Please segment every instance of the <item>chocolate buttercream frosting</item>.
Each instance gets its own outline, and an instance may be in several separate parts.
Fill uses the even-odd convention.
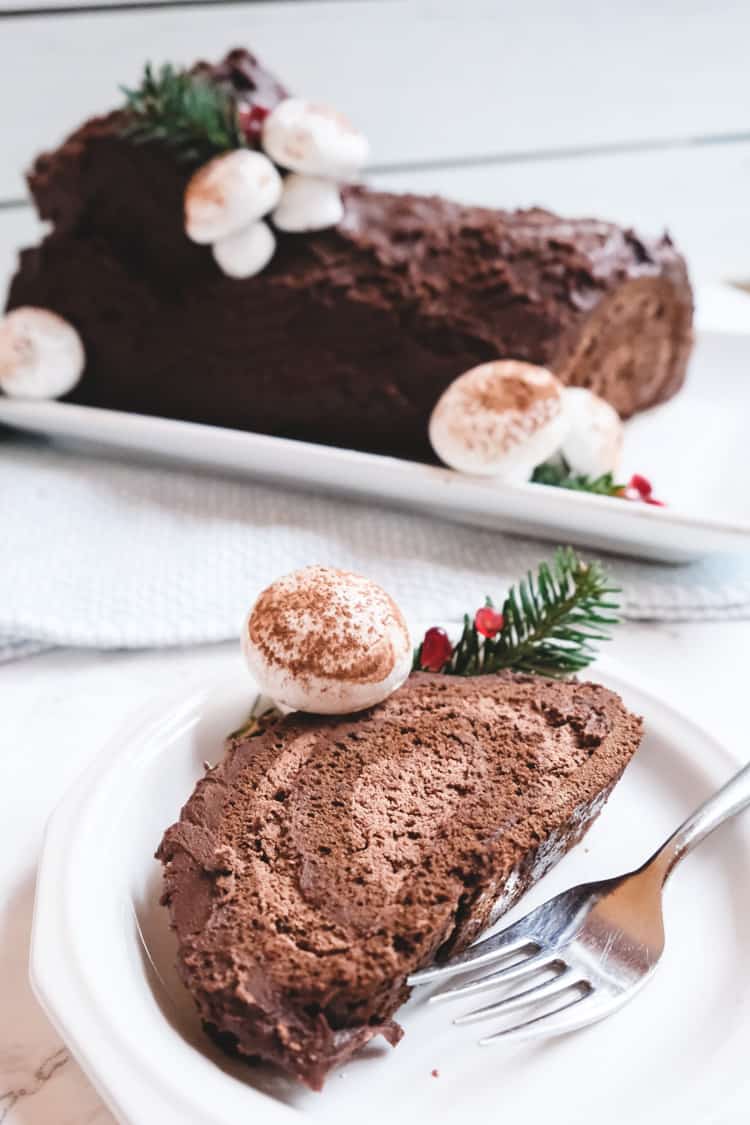
[[[651,240],[597,219],[566,220],[540,209],[511,212],[463,206],[433,196],[395,195],[360,186],[345,189],[345,215],[338,228],[311,234],[279,234],[277,253],[262,274],[242,281],[223,276],[207,248],[190,243],[183,230],[183,191],[193,171],[159,143],[136,144],[122,135],[128,117],[119,111],[87,122],[55,151],[38,157],[28,181],[40,215],[54,226],[40,246],[24,251],[10,291],[9,308],[28,303],[51,309],[72,323],[84,339],[88,361],[83,379],[69,397],[78,403],[177,418],[418,458],[432,458],[426,434],[430,412],[443,391],[460,373],[486,360],[514,358],[548,366],[566,383],[591,387],[627,416],[675,394],[683,380],[691,345],[692,298],[684,261],[667,236]],[[284,94],[283,88],[251,55],[235,50],[218,67],[199,66],[249,105],[255,100],[271,108]]]
[[[395,1046],[402,1033],[392,1016],[408,996],[407,974],[466,947],[488,922],[495,903],[505,910],[583,835],[639,745],[642,726],[615,694],[596,684],[554,681],[512,674],[463,678],[416,673],[389,700],[359,715],[323,718],[293,714],[254,735],[230,739],[223,760],[198,783],[178,822],[166,831],[158,853],[165,867],[165,898],[178,939],[180,972],[208,1032],[226,1049],[277,1064],[316,1090],[330,1069],[380,1033]]]

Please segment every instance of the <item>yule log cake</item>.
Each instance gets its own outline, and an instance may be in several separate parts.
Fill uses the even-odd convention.
[[[426,425],[435,403],[455,377],[480,362],[509,357],[547,366],[566,384],[590,387],[626,417],[673,395],[683,382],[691,344],[692,297],[684,261],[666,235],[654,241],[594,219],[566,220],[539,209],[510,212],[458,205],[437,197],[389,194],[346,184],[368,157],[363,137],[330,111],[288,96],[282,85],[245,51],[235,50],[216,66],[201,64],[191,72],[152,71],[122,109],[87,122],[56,150],[38,157],[28,179],[40,216],[53,224],[40,246],[22,251],[7,307],[32,306],[56,313],[76,329],[85,350],[83,377],[67,394],[70,401],[414,457],[431,457]],[[217,196],[247,183],[266,203],[250,214],[239,194],[236,229],[212,223]],[[293,140],[311,119],[314,152],[296,152]],[[222,168],[203,167],[218,154]]]

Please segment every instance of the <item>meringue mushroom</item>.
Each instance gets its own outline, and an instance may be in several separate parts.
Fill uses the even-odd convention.
[[[514,480],[528,480],[534,468],[558,450],[567,432],[567,417],[564,409],[563,386],[548,369],[515,360],[499,360],[480,365],[459,376],[445,391],[434,408],[429,423],[429,438],[435,452],[444,463],[462,472]]]
[[[352,126],[346,118],[334,109],[299,98],[289,98],[282,101],[273,109],[264,122],[262,137],[263,148],[277,164],[293,171],[310,175],[338,179],[346,179],[358,172],[368,159],[369,149],[366,137]]]
[[[278,579],[259,595],[244,622],[241,645],[249,668],[261,691],[271,697],[281,708],[324,714],[346,714],[367,708],[385,699],[405,681],[412,666],[412,648],[406,623],[398,606],[379,585],[357,574],[323,566],[308,566]]]
[[[85,365],[85,354],[82,342],[76,329],[60,316],[46,309],[27,306],[16,308],[0,319],[0,388],[7,396],[30,399],[45,399],[61,397],[73,389],[82,375]]]
[[[271,259],[275,250],[276,240],[269,226],[264,221],[257,221],[215,242],[212,248],[213,256],[220,268],[227,276],[237,279],[244,279],[255,275],[264,269]]]
[[[623,440],[623,424],[616,410],[606,401],[586,388],[578,387],[567,387],[563,392],[570,428],[562,443],[560,451],[573,472],[595,478],[617,470],[621,455]]]
[[[331,180],[292,172],[284,181],[281,200],[271,216],[276,228],[286,232],[297,232],[321,230],[337,225],[342,219],[344,210],[340,192],[336,183]]]
[[[274,164],[262,153],[245,149],[237,149],[214,158],[196,172],[190,180],[185,191],[184,204],[186,233],[192,241],[202,244],[212,243],[247,226],[272,210],[281,198],[282,180]]]

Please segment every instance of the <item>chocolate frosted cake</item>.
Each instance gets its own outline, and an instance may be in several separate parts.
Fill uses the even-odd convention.
[[[684,262],[667,236],[652,242],[603,221],[562,219],[541,209],[507,212],[453,204],[440,198],[389,194],[351,185],[342,189],[343,217],[329,229],[300,233],[259,231],[277,251],[256,276],[227,276],[207,248],[188,239],[182,214],[186,187],[207,154],[176,152],[157,135],[133,137],[128,109],[88,121],[57,150],[38,159],[28,179],[40,215],[54,226],[39,247],[23,251],[10,291],[9,308],[34,305],[57,313],[77,329],[87,352],[84,376],[68,397],[75,402],[414,457],[432,457],[426,433],[429,415],[442,392],[462,371],[484,361],[510,357],[550,367],[564,383],[592,388],[625,417],[674,395],[683,381],[691,343],[692,298]],[[226,92],[248,126],[240,143],[258,147],[252,121],[276,107],[286,92],[250,55],[237,50],[216,67],[199,66],[200,78]]]
[[[402,1033],[392,1016],[408,996],[407,974],[466,947],[489,921],[494,904],[505,910],[585,833],[639,745],[642,725],[612,692],[592,683],[560,682],[509,673],[468,678],[416,673],[384,702],[356,716],[323,717],[292,715],[251,736],[231,739],[224,759],[200,781],[176,824],[167,830],[158,853],[165,866],[165,896],[179,941],[179,969],[208,1031],[227,1049],[276,1063],[316,1090],[330,1069],[379,1033],[395,1044]]]

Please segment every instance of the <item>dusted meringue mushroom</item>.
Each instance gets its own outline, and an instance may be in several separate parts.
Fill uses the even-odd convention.
[[[248,614],[242,631],[242,648],[250,670],[262,692],[270,696],[281,708],[324,714],[345,714],[365,709],[385,699],[405,681],[412,666],[412,648],[406,623],[397,605],[381,587],[362,576],[343,570],[311,565],[280,578],[261,593]]]
[[[439,399],[430,417],[429,438],[434,450],[444,463],[460,471],[512,480],[527,480],[536,466],[558,451],[567,431],[562,385],[556,377],[546,369],[515,360],[499,360],[477,366],[457,378]]]
[[[279,204],[271,216],[276,228],[286,232],[298,232],[322,230],[336,225],[341,221],[344,211],[341,195],[337,184],[331,180],[292,172],[284,181],[282,196]]]
[[[212,243],[247,226],[272,210],[281,198],[282,180],[274,164],[262,153],[245,149],[238,149],[216,157],[198,170],[189,181],[184,196],[185,229],[189,239],[201,244]]]
[[[0,388],[7,396],[30,399],[58,398],[68,393],[79,381],[85,367],[85,352],[79,335],[75,328],[61,317],[46,309],[31,307],[18,307],[0,319]]]
[[[273,109],[264,122],[262,137],[263,148],[274,161],[284,168],[309,175],[345,179],[358,172],[368,159],[369,149],[366,137],[352,126],[346,118],[334,109],[299,98],[289,98],[282,101]]]
[[[262,221],[257,221],[215,242],[212,248],[214,258],[221,269],[227,276],[237,279],[244,279],[255,275],[264,269],[273,256],[276,244],[274,236],[268,225]]]
[[[586,388],[570,387],[564,389],[563,393],[569,421],[569,429],[561,447],[562,454],[573,472],[595,478],[614,471],[618,468],[623,442],[623,424],[616,410],[606,401]]]

